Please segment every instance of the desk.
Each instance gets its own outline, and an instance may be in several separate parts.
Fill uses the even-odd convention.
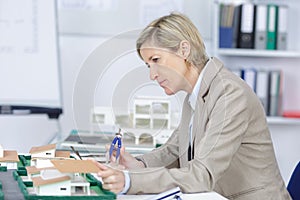
[[[17,181],[15,181],[12,175],[13,170],[9,170],[6,172],[0,172],[0,181],[2,184],[2,192],[3,190],[5,196],[5,200],[24,200],[24,197],[19,188],[18,185]],[[225,200],[227,199],[218,194],[214,192],[209,192],[207,193],[187,194],[183,194],[182,199],[185,200]],[[146,200],[154,196],[155,195],[118,195],[117,198],[119,200]]]
[[[222,196],[215,192],[207,192],[205,193],[188,194],[184,194],[181,196],[182,200],[227,200],[226,198]],[[119,200],[147,200],[155,195],[118,195],[117,198]]]

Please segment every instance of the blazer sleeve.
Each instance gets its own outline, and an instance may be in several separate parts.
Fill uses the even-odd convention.
[[[178,167],[178,156],[179,152],[178,141],[178,129],[176,129],[172,134],[165,144],[164,144],[158,148],[148,153],[141,156],[137,156],[137,160],[142,160],[146,167],[159,167],[163,166],[168,168],[173,167]]]
[[[254,97],[248,96],[243,87],[236,83],[220,77],[214,80],[208,93],[204,104],[198,112],[195,112],[194,117],[199,119],[195,133],[194,148],[194,159],[188,162],[186,167],[177,168],[155,167],[130,171],[131,185],[127,194],[140,193],[159,193],[176,186],[179,186],[183,192],[188,193],[210,191],[214,189],[216,183],[229,166],[233,157],[240,146],[243,136],[248,128],[248,114],[249,104]],[[163,159],[170,161],[168,149],[159,149],[165,155],[156,159],[164,163]],[[173,140],[176,140],[176,135],[181,133],[175,133]]]

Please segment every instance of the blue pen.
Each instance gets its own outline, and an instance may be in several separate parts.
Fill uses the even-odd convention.
[[[109,151],[109,160],[110,160],[114,150],[116,150],[116,162],[118,162],[118,158],[120,155],[120,150],[122,146],[121,138],[122,139],[121,129],[119,127],[119,132],[115,134],[115,136],[111,144]]]

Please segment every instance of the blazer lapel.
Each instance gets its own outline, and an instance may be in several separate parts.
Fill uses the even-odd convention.
[[[219,59],[212,57],[209,61],[206,66],[205,69],[198,96],[195,110],[194,114],[193,127],[193,148],[196,144],[194,143],[195,141],[195,137],[202,137],[205,131],[205,127],[206,123],[205,121],[208,117],[206,111],[206,99],[211,83],[215,77],[222,67],[223,65]],[[192,153],[195,157],[196,152]],[[194,151],[195,147],[191,150]]]
[[[188,156],[189,138],[189,125],[191,117],[192,109],[188,102],[188,98],[189,96],[188,94],[183,104],[184,108],[182,110],[184,113],[182,115],[181,123],[179,129],[179,137],[178,135],[179,141],[179,157],[180,167],[186,167],[188,162]]]

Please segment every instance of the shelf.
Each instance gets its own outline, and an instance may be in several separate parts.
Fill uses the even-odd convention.
[[[170,129],[171,122],[171,115],[170,100],[166,98],[150,97],[136,97],[134,101],[133,123],[133,127],[154,128],[154,129],[159,128],[166,128]]]
[[[259,57],[282,58],[300,58],[300,47],[298,41],[298,36],[300,30],[297,25],[293,26],[287,26],[287,32],[288,36],[287,41],[287,50],[267,50],[251,49],[229,48],[219,48],[219,37],[220,9],[219,5],[222,3],[226,4],[234,1],[218,0],[212,4],[213,8],[214,18],[213,24],[214,32],[213,49],[213,53],[218,56],[218,55],[222,56],[245,57]],[[300,4],[295,0],[286,0],[283,4],[289,6],[288,15],[288,20],[295,19],[299,18],[298,10]],[[283,3],[279,0],[268,0],[263,2],[262,0],[251,1],[256,4],[263,4],[267,2],[267,4],[272,4],[272,3],[280,5]]]
[[[300,52],[296,51],[289,51],[271,50],[263,50],[245,49],[230,49],[220,48],[216,50],[216,53],[220,55],[233,56],[238,56],[257,57],[273,57],[298,58],[300,57]]]
[[[267,121],[269,125],[299,125],[300,127],[300,118],[292,118],[276,117],[267,117]]]

